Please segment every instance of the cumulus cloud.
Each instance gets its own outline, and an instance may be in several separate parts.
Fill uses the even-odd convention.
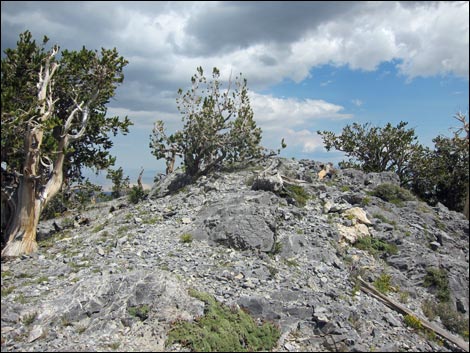
[[[216,55],[228,51],[234,51],[262,43],[274,42],[279,43],[293,43],[320,24],[348,12],[359,4],[352,2],[337,2],[333,5],[325,2],[281,1],[272,3],[252,2],[233,2],[208,6],[196,16],[192,16],[187,23],[185,29],[190,36],[190,42],[197,42],[197,48],[191,47],[190,56],[194,54],[208,56]]]
[[[310,130],[304,129],[297,131],[290,129],[286,130],[287,135],[286,139],[288,146],[290,145],[294,147],[301,146],[301,152],[310,153],[314,152],[323,148],[323,141],[320,136],[316,133],[311,132]]]
[[[340,106],[315,97],[303,100],[277,97],[258,93],[288,79],[298,83],[310,77],[312,68],[324,65],[347,66],[354,70],[375,71],[381,63],[388,62],[397,67],[400,74],[408,80],[418,77],[453,75],[469,79],[469,2],[270,2],[54,2],[40,1],[30,2],[2,1],[1,36],[1,48],[15,47],[19,32],[29,29],[39,42],[45,34],[65,49],[80,49],[83,45],[90,49],[115,48],[131,63],[124,70],[125,80],[109,107],[143,118],[142,126],[147,126],[152,118],[166,120],[176,127],[180,120],[175,103],[177,88],[189,88],[190,79],[200,65],[208,72],[215,66],[221,70],[223,80],[227,80],[229,75],[241,72],[248,80],[255,117],[265,131],[272,131],[272,138],[280,137],[281,126],[290,128],[287,138],[292,140],[291,145],[299,143],[305,151],[314,149],[318,140],[316,136],[306,133],[314,129],[312,123],[321,119],[346,119],[352,116]],[[332,83],[324,79],[317,83],[320,87]],[[358,99],[350,101],[358,107],[361,103]]]
[[[282,138],[284,138],[287,145],[287,152],[293,152],[299,148],[303,152],[312,152],[322,145],[321,139],[316,134],[309,131],[315,128],[320,121],[331,120],[341,120],[353,118],[351,114],[343,113],[344,108],[342,106],[330,103],[323,100],[302,99],[290,98],[279,98],[268,95],[257,94],[252,92],[250,95],[250,102],[253,109],[256,122],[263,129],[263,142],[267,147],[277,149]]]
[[[89,48],[114,47],[131,62],[126,80],[152,84],[155,88],[174,89],[186,84],[199,65],[209,69],[213,66],[246,74],[253,88],[262,89],[286,79],[299,82],[307,78],[312,67],[326,64],[347,65],[352,69],[375,70],[380,63],[394,61],[403,75],[410,79],[414,77],[451,74],[468,77],[469,11],[468,2],[413,3],[385,2],[358,3],[354,2],[277,2],[270,4],[251,2],[166,3],[162,2],[83,2],[79,3],[29,2],[2,2],[2,48],[14,46],[19,32],[29,29],[39,38],[45,34],[65,48],[76,49],[84,45]]]
[[[270,124],[271,127],[279,125],[284,126],[297,126],[320,119],[336,120],[352,118],[351,114],[343,113],[344,107],[321,100],[289,98],[279,98],[268,95],[259,94],[252,92],[250,94],[250,101],[255,115],[256,121],[266,125]]]

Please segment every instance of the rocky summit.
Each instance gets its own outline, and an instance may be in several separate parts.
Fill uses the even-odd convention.
[[[399,187],[397,175],[390,173],[366,173],[351,169],[337,170],[320,179],[322,165],[316,161],[272,158],[242,169],[222,170],[191,183],[178,171],[161,179],[154,187],[146,200],[133,204],[124,198],[88,206],[85,210],[69,212],[59,218],[41,222],[38,231],[39,251],[29,256],[2,260],[1,283],[1,351],[189,351],[188,340],[168,343],[169,332],[178,322],[195,322],[204,315],[207,303],[190,292],[206,293],[224,306],[242,309],[259,323],[270,322],[280,329],[280,336],[272,351],[468,351],[469,275],[469,222],[463,215],[449,210],[441,204],[431,207]]]

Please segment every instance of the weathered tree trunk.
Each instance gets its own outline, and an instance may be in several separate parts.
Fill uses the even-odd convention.
[[[56,63],[50,64],[50,61],[57,52],[59,48],[54,48],[39,74],[38,92],[39,114],[33,117],[27,122],[28,128],[25,133],[25,159],[16,196],[16,205],[7,230],[8,241],[0,256],[18,256],[22,254],[29,254],[36,251],[38,247],[36,240],[37,227],[42,210],[46,205],[60,190],[63,180],[63,166],[65,158],[65,152],[70,143],[83,135],[87,126],[88,116],[88,103],[82,110],[83,102],[79,104],[75,102],[75,107],[65,122],[56,153],[56,157],[54,162],[46,156],[41,156],[41,146],[44,134],[44,124],[53,114],[55,102],[52,97],[51,79],[58,66]],[[78,112],[83,112],[80,124],[81,129],[75,134],[70,134],[71,129]],[[40,162],[47,169],[41,173],[39,169]],[[46,165],[43,160],[49,161]]]
[[[50,55],[47,59],[44,68],[42,66],[39,74],[38,91],[38,105],[39,116],[34,116],[27,122],[28,127],[25,133],[24,147],[25,153],[25,158],[17,192],[16,205],[15,211],[10,220],[10,224],[7,229],[8,241],[0,256],[18,256],[22,254],[29,254],[37,250],[36,233],[36,228],[38,224],[40,215],[47,198],[45,193],[46,189],[40,191],[40,177],[39,173],[40,151],[44,133],[42,123],[46,121],[52,114],[54,102],[50,93],[51,89],[51,79],[58,65],[54,63],[50,66],[50,61],[56,54],[58,49],[54,48]]]
[[[167,158],[166,167],[166,175],[173,173],[174,169],[174,166],[176,158],[176,153],[173,149],[173,151],[171,151],[171,157]]]
[[[17,200],[15,212],[11,218],[11,222],[7,230],[8,238],[7,244],[3,250],[1,256],[18,256],[22,254],[29,254],[37,250],[36,233],[41,213],[46,204],[59,192],[63,179],[63,171],[64,153],[65,147],[68,143],[68,136],[64,136],[59,145],[61,148],[56,161],[55,166],[46,185],[41,185],[37,170],[39,163],[38,156],[43,134],[42,130],[37,127],[28,131],[25,140],[25,146],[27,152],[25,166],[20,181],[17,196]]]
[[[469,216],[469,201],[470,191],[469,186],[467,183],[467,188],[466,199],[464,208],[464,212],[463,212],[467,219],[470,219]]]
[[[137,180],[138,186],[138,187],[142,192],[143,190],[142,178],[144,170],[144,169],[142,168],[141,172],[140,172]]]
[[[10,224],[7,230],[7,234],[9,234],[8,243],[2,252],[2,256],[17,256],[21,254],[29,254],[37,250],[36,233],[36,228],[38,224],[41,208],[41,199],[35,199],[34,180],[26,181],[24,175],[21,179],[18,194],[18,204],[16,208],[16,212],[12,215]]]

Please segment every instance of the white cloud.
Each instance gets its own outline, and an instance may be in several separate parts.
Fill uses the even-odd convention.
[[[14,46],[20,32],[29,28],[38,42],[46,34],[64,49],[80,49],[82,45],[90,49],[115,47],[130,63],[124,70],[125,79],[109,109],[119,116],[128,115],[136,124],[135,129],[152,128],[154,120],[161,119],[167,123],[169,132],[178,127],[182,120],[176,109],[176,92],[178,88],[188,89],[191,77],[201,65],[209,75],[213,66],[219,67],[223,80],[240,72],[248,79],[255,119],[265,132],[263,140],[277,147],[280,137],[286,137],[288,145],[300,147],[305,151],[315,151],[319,141],[314,132],[316,122],[352,118],[341,106],[318,99],[279,98],[255,92],[266,92],[274,84],[290,80],[299,83],[310,77],[312,68],[324,65],[348,65],[351,69],[368,71],[375,70],[382,62],[391,62],[406,79],[452,74],[469,79],[469,2],[415,2],[411,3],[391,2],[276,2],[267,5],[260,2],[141,2],[7,2],[2,2],[2,49]],[[316,84],[323,87],[330,84],[332,80],[324,78]],[[361,107],[362,100],[352,99],[352,103]]]
[[[152,3],[118,2],[111,6],[101,2],[84,2],[81,6],[70,3],[51,4],[46,2],[25,3],[3,2],[2,8],[2,47],[5,33],[10,44],[17,35],[16,28],[30,28],[37,37],[46,34],[66,48],[70,42],[89,47],[116,46],[121,54],[132,59],[132,65],[142,67],[139,71],[156,72],[162,77],[140,74],[142,81],[157,80],[186,82],[200,64],[209,69],[213,66],[244,73],[255,87],[267,87],[286,78],[299,82],[308,77],[311,68],[322,64],[349,65],[352,69],[373,70],[382,62],[396,60],[403,75],[409,77],[453,74],[468,78],[469,62],[469,2],[450,2],[405,4],[397,2],[376,2],[341,4],[310,3],[293,5],[281,2],[268,8],[262,3],[241,4],[233,3]],[[290,22],[288,27],[279,31],[279,20]],[[258,18],[261,10],[266,16]]]
[[[117,116],[121,117],[128,116],[129,118],[134,124],[131,128],[131,130],[138,129],[142,130],[150,135],[156,121],[160,120],[164,121],[166,129],[168,134],[172,134],[177,130],[181,128],[181,116],[177,113],[171,113],[157,110],[153,111],[139,110],[135,110],[119,107],[109,107],[107,113],[108,116]]]
[[[250,92],[250,102],[254,112],[254,117],[257,124],[263,129],[263,142],[267,147],[277,149],[283,137],[287,145],[286,153],[293,152],[300,147],[302,152],[312,152],[322,145],[321,139],[315,134],[311,133],[309,129],[314,129],[318,122],[323,122],[348,119],[353,118],[352,114],[343,113],[344,107],[321,100],[288,98],[278,98],[271,95],[264,95]]]
[[[287,134],[285,138],[288,147],[294,147],[301,146],[301,152],[306,153],[311,153],[319,150],[323,148],[323,141],[321,137],[316,132],[314,133],[306,129],[303,129],[298,131],[291,129],[284,130]]]
[[[409,78],[420,76],[446,75],[450,73],[468,78],[469,72],[469,7],[468,2],[441,2],[433,6],[417,7],[416,12],[406,13],[407,23],[400,29],[400,25],[405,21],[400,21],[395,28],[397,41],[400,45],[398,56],[403,59],[403,63],[399,65],[401,72]]]
[[[333,120],[348,119],[352,117],[352,114],[342,113],[344,107],[330,103],[323,100],[288,98],[281,98],[250,92],[250,102],[254,112],[256,121],[263,124],[286,126],[298,126],[314,120],[323,119]]]

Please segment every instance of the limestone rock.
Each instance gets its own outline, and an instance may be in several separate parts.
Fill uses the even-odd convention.
[[[353,207],[343,212],[343,215],[347,217],[351,217],[361,223],[367,225],[372,225],[372,223],[367,217],[366,213],[362,208],[358,207]]]
[[[255,180],[252,186],[252,190],[261,190],[268,191],[277,192],[281,190],[283,186],[283,181],[279,173],[278,172],[272,175],[266,174],[265,174],[258,176]]]
[[[30,332],[29,333],[28,338],[28,342],[30,343],[38,339],[44,334],[44,330],[42,326],[40,325],[34,325]]]
[[[387,183],[389,184],[400,185],[400,181],[398,176],[396,173],[390,172],[386,172],[376,173],[372,172],[365,175],[365,177],[364,184],[369,186],[370,187],[375,187],[381,184]]]
[[[358,239],[366,236],[370,236],[370,234],[367,226],[363,224],[359,223],[358,223],[353,226],[345,226],[341,224],[337,224],[337,227],[340,234],[340,239],[346,239],[349,243],[354,244],[357,240]]]
[[[263,252],[268,252],[272,251],[276,237],[276,225],[275,208],[270,205],[270,195],[266,194],[253,194],[254,197],[239,197],[230,200],[226,200],[213,204],[207,206],[199,213],[195,222],[197,224],[196,228],[193,232],[196,238],[209,240],[238,250],[257,249]]]
[[[322,351],[365,351],[372,347],[386,351],[456,351],[451,344],[443,346],[406,326],[400,316],[381,302],[361,291],[354,291],[354,275],[360,273],[365,280],[372,282],[382,273],[389,274],[393,286],[400,289],[400,293],[388,293],[395,300],[402,295],[407,307],[419,313],[424,301],[436,302],[436,288],[422,286],[428,268],[440,267],[447,278],[450,297],[448,310],[467,317],[469,310],[469,222],[464,216],[441,205],[430,207],[419,201],[410,201],[401,207],[367,194],[376,183],[393,183],[396,177],[389,173],[368,174],[357,170],[338,170],[328,183],[317,179],[323,163],[307,160],[296,160],[275,157],[257,162],[248,169],[222,170],[187,185],[186,192],[174,192],[185,185],[185,177],[174,173],[162,179],[152,198],[122,207],[125,198],[97,204],[79,213],[91,220],[91,225],[68,229],[66,235],[54,230],[53,221],[61,225],[73,213],[53,220],[41,220],[39,228],[44,234],[37,253],[2,262],[2,296],[1,303],[2,351],[111,351],[119,342],[119,351],[183,351],[188,348],[181,345],[164,346],[171,323],[180,320],[193,320],[204,313],[204,303],[189,295],[189,289],[207,293],[228,307],[248,309],[258,322],[273,321],[283,332],[275,350]],[[303,185],[312,197],[305,207],[299,208],[271,191],[254,190],[246,183],[255,173],[271,167],[272,174],[305,181]],[[397,254],[377,257],[350,244],[358,238],[369,234],[383,241],[397,245]],[[25,325],[24,313],[37,313],[31,326]],[[187,233],[192,235],[192,242],[183,243],[180,237]],[[444,320],[435,320],[435,324],[444,329]],[[94,232],[96,225],[103,225],[103,231]],[[111,205],[114,217],[106,218]]]

